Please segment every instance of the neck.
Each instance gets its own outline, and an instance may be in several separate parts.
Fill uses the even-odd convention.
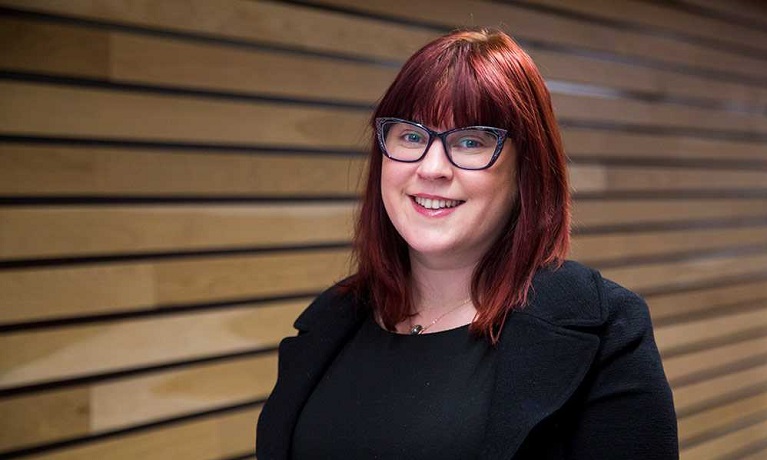
[[[421,257],[411,254],[411,266],[413,281],[413,299],[416,312],[427,310],[435,315],[448,310],[463,301],[470,297],[470,291],[471,279],[476,263],[460,264],[433,264]]]

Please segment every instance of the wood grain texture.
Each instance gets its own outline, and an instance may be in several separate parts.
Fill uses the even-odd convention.
[[[8,35],[11,52],[0,56],[0,68],[72,76],[81,76],[111,81],[229,92],[240,94],[267,94],[291,97],[345,101],[372,104],[379,98],[396,73],[396,68],[372,63],[355,63],[342,60],[286,54],[276,51],[266,51],[135,33],[88,29],[80,25],[57,24],[28,19],[4,18],[0,20],[0,33]],[[527,49],[547,79],[604,86],[625,90],[647,92],[670,97],[693,97],[698,99],[732,103],[736,102],[744,107],[759,108],[767,102],[767,90],[756,86],[747,86],[664,70],[531,47]],[[422,32],[405,30],[396,35],[401,40],[406,32],[411,37],[407,39],[415,43],[424,38]],[[396,40],[384,41],[380,45],[391,43],[393,52],[402,49]],[[86,58],[81,57],[82,52],[91,51]]]
[[[652,317],[656,320],[661,320],[708,311],[726,309],[728,305],[757,302],[766,299],[765,286],[767,286],[767,279],[758,279],[738,282],[731,282],[723,286],[719,285],[699,287],[691,291],[685,291],[647,296],[646,300],[650,306]]]
[[[730,314],[656,328],[655,333],[656,342],[661,350],[665,350],[687,346],[694,344],[704,344],[708,342],[713,342],[724,337],[736,335],[740,332],[751,329],[767,328],[767,301],[754,302],[754,307],[759,307],[755,311],[735,312]]]
[[[193,460],[208,460],[214,458],[227,458],[244,455],[253,452],[254,436],[254,426],[261,409],[257,408],[210,416],[156,428],[148,431],[141,431],[121,436],[113,437],[65,449],[61,449],[28,457],[37,460],[76,460],[102,458],[118,460],[131,460],[139,458],[150,460],[164,460],[170,458],[181,458]]]
[[[732,364],[751,359],[762,358],[767,355],[767,333],[765,337],[749,340],[689,354],[679,355],[664,359],[664,367],[668,378],[674,387],[680,387],[685,377],[716,369],[723,369]]]
[[[50,208],[44,207],[0,209],[0,259],[85,256],[165,252],[175,252],[300,245],[346,242],[350,239],[354,203],[316,204],[213,205],[165,205],[101,207],[78,207],[66,206]]]
[[[241,196],[274,197],[297,196],[351,196],[358,193],[362,184],[365,159],[358,156],[312,154],[223,151],[193,151],[178,149],[152,149],[52,146],[13,144],[0,144],[0,194],[8,196],[73,196],[190,196],[194,197]]]
[[[574,158],[584,157],[615,158],[646,158],[662,161],[696,159],[704,158],[709,160],[732,161],[749,160],[767,164],[767,155],[763,143],[742,141],[706,139],[680,135],[668,136],[615,132],[594,129],[578,128],[564,128],[561,133],[567,153]]]
[[[532,0],[532,4],[554,7],[558,9],[586,15],[590,17],[612,20],[622,23],[629,23],[655,31],[662,30],[678,33],[684,36],[702,38],[707,40],[737,47],[746,47],[767,51],[767,33],[750,28],[742,27],[734,24],[671,7],[634,0],[625,0],[619,3],[607,0],[581,0],[574,2],[563,0]]]
[[[199,142],[231,145],[286,146],[335,149],[357,149],[362,148],[367,114],[361,111],[311,107],[297,107],[258,102],[236,102],[134,92],[118,92],[102,89],[86,89],[75,87],[29,83],[0,82],[0,134],[31,136],[73,137],[191,143]]]
[[[745,370],[706,380],[702,382],[673,389],[675,406],[678,411],[683,411],[700,404],[709,403],[729,394],[735,394],[740,390],[748,389],[754,387],[764,386],[767,382],[767,365],[763,365]]]
[[[744,446],[764,439],[765,433],[767,433],[767,420],[718,437],[691,448],[682,450],[679,455],[684,455],[685,458],[706,460],[722,458],[737,451]]]
[[[0,356],[0,388],[12,388],[30,384],[122,370],[180,362],[188,360],[275,347],[282,338],[294,333],[292,322],[308,304],[308,300],[275,302],[254,307],[247,307],[118,321],[106,324],[94,324],[15,333],[0,336],[1,348],[15,352]],[[113,423],[103,412],[99,423],[91,421],[91,426],[108,426]]]
[[[740,399],[723,405],[719,405],[707,410],[691,415],[678,418],[678,424],[680,441],[688,440],[694,437],[700,436],[708,432],[716,432],[717,430],[737,422],[741,419],[767,410],[767,393],[759,393],[755,395]]]
[[[268,254],[207,257],[195,257],[179,260],[85,265],[0,271],[0,292],[5,293],[0,299],[0,322],[5,323],[151,309],[160,306],[164,308],[188,302],[204,303],[248,300],[254,298],[321,291],[345,276],[348,271],[349,253],[347,249],[332,249]]]
[[[157,6],[138,1],[123,1],[111,0],[96,2],[88,0],[74,0],[65,4],[52,0],[2,0],[1,5],[24,10],[102,21],[107,23],[131,25],[217,38],[234,39],[239,41],[292,46],[301,49],[339,53],[370,58],[403,60],[423,44],[440,34],[434,31],[330,12],[267,1],[232,0],[214,4],[204,0],[168,0]]]
[[[277,355],[273,352],[265,354],[216,362],[185,366],[177,369],[163,370],[56,390],[46,390],[31,394],[0,399],[0,420],[4,428],[0,435],[0,452],[28,446],[105,433],[121,429],[249,402],[267,397],[276,380]]]
[[[314,2],[360,11],[411,20],[416,19],[431,23],[439,23],[449,27],[472,25],[501,24],[520,39],[533,39],[608,52],[628,57],[641,57],[672,64],[680,64],[710,70],[730,71],[748,77],[764,77],[767,73],[762,60],[756,58],[734,54],[662,36],[650,36],[641,32],[607,26],[551,14],[511,4],[503,4],[478,1],[453,0],[441,2],[439,9],[432,8],[429,0],[374,0],[361,3],[351,0],[321,0]]]
[[[0,452],[67,438],[87,433],[89,429],[89,414],[91,410],[88,388],[66,388],[32,394],[0,399]]]

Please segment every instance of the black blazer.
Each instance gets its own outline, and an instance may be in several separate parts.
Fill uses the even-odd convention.
[[[642,298],[611,281],[602,279],[599,273],[575,262],[567,262],[556,271],[540,270],[535,276],[530,301],[524,309],[511,313],[503,329],[498,346],[496,378],[481,459],[678,459],[677,430],[672,397],[654,340],[648,310]],[[329,364],[358,327],[367,312],[356,303],[351,295],[341,295],[332,287],[317,298],[295,322],[299,336],[284,339],[279,346],[278,378],[275,388],[262,410],[257,427],[257,456],[259,460],[288,459],[293,430],[302,407]]]

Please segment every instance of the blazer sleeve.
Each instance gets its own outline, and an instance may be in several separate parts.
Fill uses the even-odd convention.
[[[586,394],[575,425],[569,448],[573,458],[626,459],[679,459],[678,448],[677,426],[672,393],[664,372],[653,334],[651,321],[647,305],[639,296],[611,281],[604,280],[601,302],[608,315],[602,335],[601,345],[585,389]]]

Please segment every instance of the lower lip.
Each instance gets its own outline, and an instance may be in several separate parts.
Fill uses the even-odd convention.
[[[441,217],[446,216],[454,212],[461,204],[450,208],[430,209],[424,207],[417,203],[413,197],[411,197],[411,201],[416,211],[420,214],[429,217]]]

